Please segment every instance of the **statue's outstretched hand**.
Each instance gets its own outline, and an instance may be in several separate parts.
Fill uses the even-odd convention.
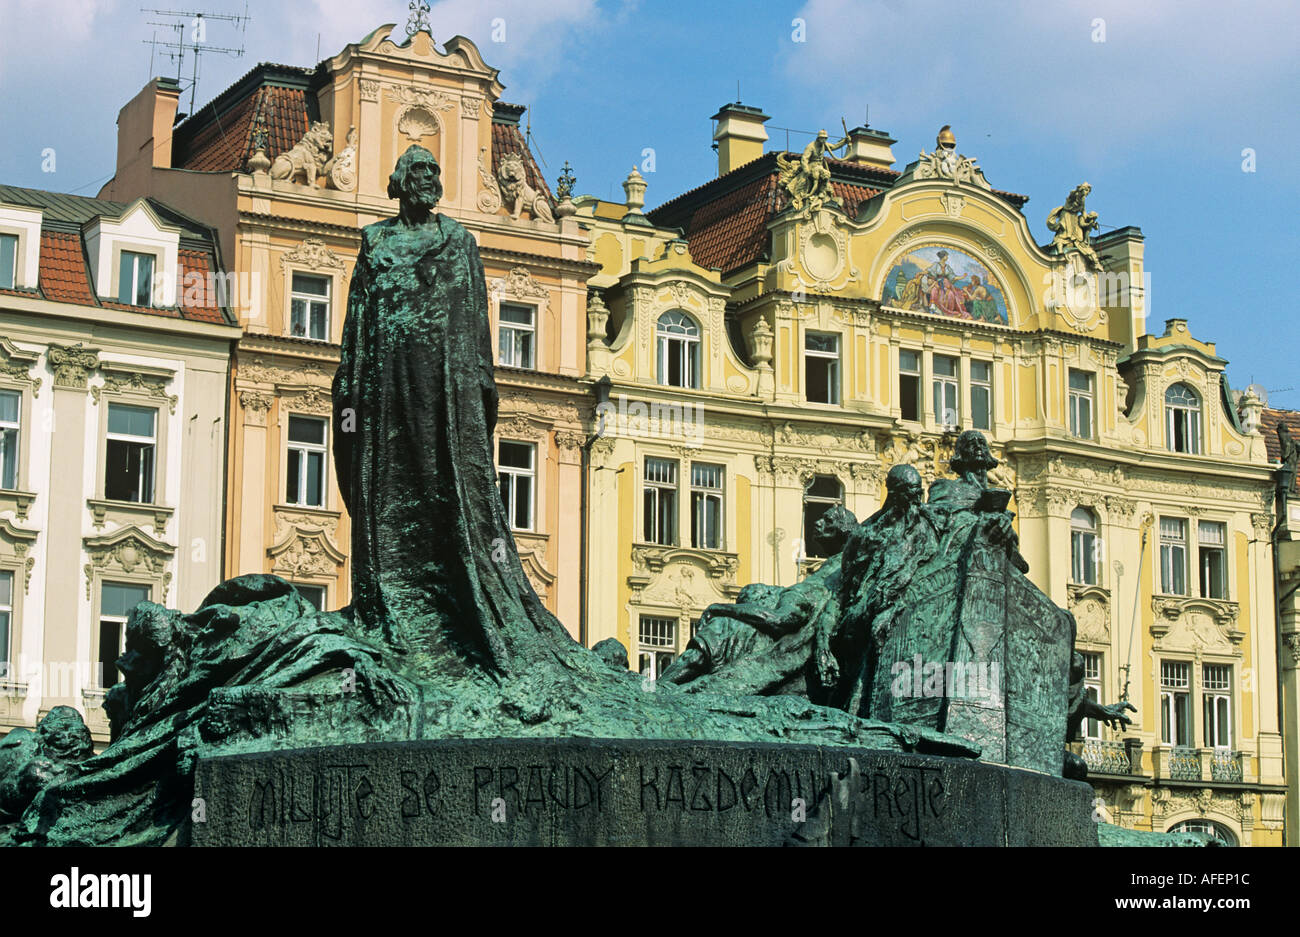
[[[1097,712],[1094,717],[1112,729],[1117,728],[1122,731],[1127,726],[1132,724],[1132,719],[1126,715],[1125,711],[1137,712],[1137,708],[1127,701],[1122,701],[1110,705],[1097,707]]]

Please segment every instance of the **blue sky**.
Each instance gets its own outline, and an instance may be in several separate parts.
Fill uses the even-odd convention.
[[[578,176],[577,191],[621,199],[620,181],[653,148],[654,173],[646,172],[649,208],[710,178],[716,171],[709,116],[735,98],[771,114],[769,128],[791,128],[790,146],[809,138],[801,131],[869,123],[895,137],[896,169],[933,145],[936,129],[950,123],[957,135],[959,150],[977,159],[994,186],[1027,194],[1030,229],[1045,243],[1049,239],[1043,220],[1079,181],[1091,182],[1103,230],[1130,224],[1143,228],[1150,276],[1152,330],[1166,317],[1188,318],[1194,333],[1230,360],[1229,378],[1236,388],[1253,380],[1274,391],[1272,404],[1300,409],[1300,376],[1293,362],[1299,331],[1283,275],[1300,247],[1300,3],[1108,2],[1108,0],[965,3],[810,0],[799,2],[596,2],[596,0],[448,0],[432,4],[431,31],[439,43],[455,34],[468,35],[501,73],[506,100],[528,105],[535,142],[552,181],[567,158]],[[144,42],[155,31],[137,0],[0,0],[0,182],[93,195],[114,171],[117,111],[149,79],[150,49]],[[399,35],[408,17],[406,0],[288,0],[254,4],[241,60],[215,54],[203,57],[200,106],[261,60],[311,66],[384,22],[397,22]],[[221,23],[207,27],[211,45],[240,45],[240,36]],[[242,14],[244,0],[198,0],[196,9]],[[771,129],[770,147],[785,146],[785,130]],[[46,148],[54,148],[55,172],[43,172]],[[1254,172],[1243,172],[1244,150],[1254,151]]]

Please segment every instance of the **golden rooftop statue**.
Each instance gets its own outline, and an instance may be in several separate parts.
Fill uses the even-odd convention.
[[[1046,225],[1055,234],[1051,246],[1058,255],[1064,255],[1072,251],[1078,251],[1093,267],[1100,267],[1099,257],[1090,243],[1091,231],[1099,225],[1097,212],[1085,212],[1085,200],[1092,187],[1085,181],[1071,192],[1063,205],[1057,207],[1047,216]]]
[[[778,183],[790,198],[790,207],[797,212],[812,212],[820,209],[825,203],[835,201],[831,184],[831,173],[826,157],[827,152],[833,153],[849,144],[848,130],[842,119],[845,135],[843,139],[833,144],[828,142],[828,132],[824,129],[820,130],[814,140],[805,147],[799,159],[794,160],[784,153],[778,155],[777,160],[780,170]]]
[[[955,135],[952,131],[950,125],[944,125],[936,136],[936,150],[932,153],[926,153],[922,148],[912,178],[917,179],[937,179],[974,185],[987,190],[991,189],[974,159],[957,153]]]

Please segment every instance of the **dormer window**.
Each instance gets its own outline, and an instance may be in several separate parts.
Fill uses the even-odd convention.
[[[290,335],[321,341],[329,341],[329,335],[330,278],[295,272],[292,276]]]
[[[1165,394],[1166,416],[1166,442],[1169,451],[1192,454],[1198,454],[1200,450],[1200,421],[1201,411],[1199,397],[1185,384],[1179,383],[1171,386]]]
[[[103,214],[90,219],[83,227],[83,239],[96,293],[101,298],[133,307],[172,308],[178,303],[178,256],[180,228],[163,222],[146,199],[141,198],[132,203],[117,218]]]
[[[155,305],[153,301],[153,282],[155,263],[155,255],[122,250],[120,258],[118,302],[128,305],[149,307]]]
[[[13,289],[16,284],[16,274],[18,263],[18,235],[6,234],[0,234],[0,288]]]
[[[36,289],[38,277],[42,219],[42,212],[33,209],[9,205],[0,205],[0,289]]]

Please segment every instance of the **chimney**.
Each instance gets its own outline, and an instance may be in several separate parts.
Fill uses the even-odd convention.
[[[160,77],[152,80],[129,102],[119,111],[116,177],[104,191],[113,190],[104,196],[124,201],[150,193],[149,176],[153,168],[170,168],[172,153],[172,132],[179,104],[180,88],[176,79]]]
[[[864,125],[853,128],[848,133],[849,143],[843,159],[858,165],[884,169],[891,169],[895,160],[891,148],[896,141],[880,130],[871,129]]]
[[[762,124],[771,118],[757,108],[746,106],[737,102],[725,105],[711,118],[718,122],[713,135],[714,145],[718,153],[718,175],[723,175],[763,155],[763,143],[769,138]]]

